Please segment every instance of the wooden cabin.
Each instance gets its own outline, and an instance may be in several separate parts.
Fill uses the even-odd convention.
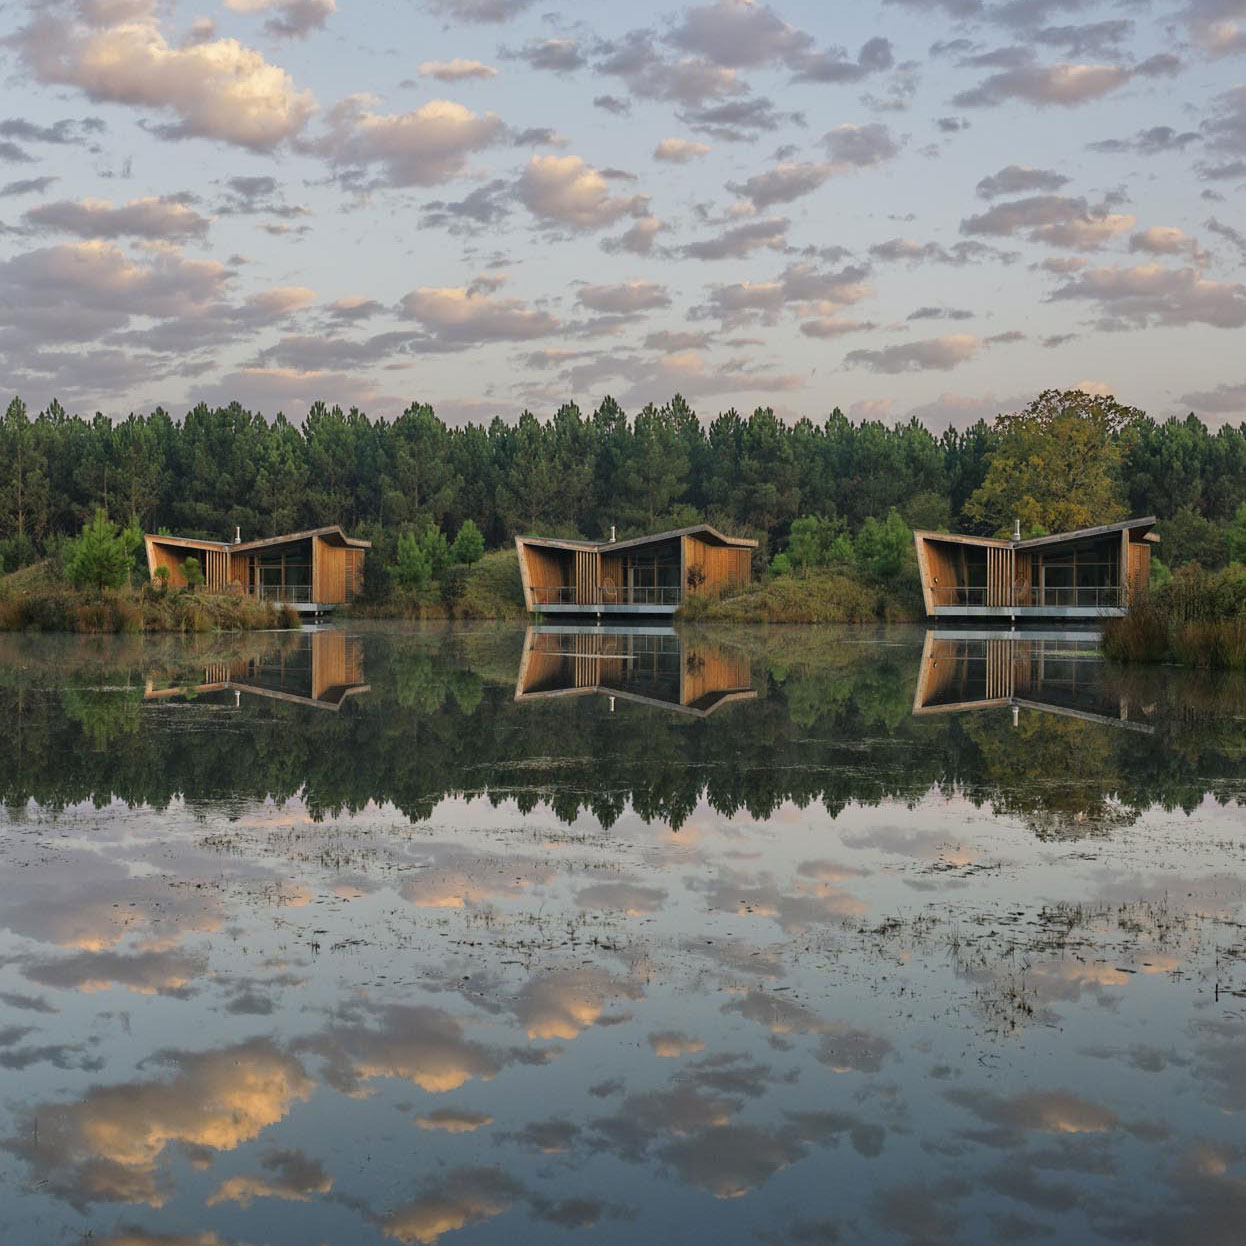
[[[749,584],[752,577],[752,557],[758,543],[749,539],[728,537],[705,524],[640,538],[599,542],[521,537],[516,538],[525,603],[530,612],[565,615],[673,615],[690,596],[716,596],[733,587]]]
[[[1153,728],[1138,720],[1144,712],[1103,679],[1104,666],[1097,633],[1089,631],[1070,633],[1022,632],[929,631],[925,637],[913,709],[915,716],[1009,707],[1015,716],[1021,707],[1151,733]]]
[[[363,641],[338,629],[295,633],[264,655],[211,664],[204,671],[202,681],[191,684],[172,682],[155,675],[147,677],[144,700],[156,701],[221,692],[244,693],[305,706],[338,711],[348,698],[371,692],[364,678]]]
[[[743,651],[686,639],[671,628],[555,628],[531,627],[526,636],[515,695],[516,702],[593,694],[652,706],[705,718],[726,704],[755,698],[749,659]]]
[[[231,591],[295,608],[303,613],[323,613],[333,607],[353,601],[362,591],[365,553],[372,543],[347,537],[341,526],[333,525],[257,541],[229,543],[151,534],[145,536],[149,572],[154,580],[160,567],[168,568],[170,588],[186,586],[185,561],[191,555],[198,559],[207,591],[222,593]]]
[[[1014,619],[1092,618],[1124,615],[1133,596],[1149,585],[1151,548],[1159,539],[1154,532],[1155,516],[1026,540],[973,537],[924,531],[914,532],[925,610],[929,617],[994,617]]]

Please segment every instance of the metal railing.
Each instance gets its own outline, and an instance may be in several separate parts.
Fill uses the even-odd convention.
[[[259,600],[281,603],[297,604],[302,603],[310,603],[312,599],[311,585],[296,586],[292,585],[280,586],[262,585],[257,588],[255,595]]]
[[[677,606],[682,603],[682,591],[678,586],[632,587],[593,586],[588,588],[561,585],[557,586],[532,586],[531,591],[533,604],[537,606],[576,605],[589,607],[598,605]]]
[[[1032,588],[1015,590],[1012,605],[1022,608],[1089,608],[1100,609],[1121,608],[1125,603],[1124,591],[1121,586],[1100,586],[1102,587]],[[932,599],[935,606],[946,607],[984,607],[990,605],[1006,608],[1008,604],[988,600],[988,590],[984,587],[932,587]]]

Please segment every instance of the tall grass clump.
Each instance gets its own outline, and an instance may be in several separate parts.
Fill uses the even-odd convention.
[[[1207,572],[1196,564],[1189,564],[1175,572],[1169,582],[1136,600],[1125,617],[1106,622],[1100,644],[1106,657],[1125,662],[1174,662],[1189,666],[1219,669],[1246,669],[1246,567],[1236,563],[1219,572]]]

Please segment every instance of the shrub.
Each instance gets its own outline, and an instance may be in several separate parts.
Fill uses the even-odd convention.
[[[102,592],[105,588],[119,588],[128,582],[130,565],[134,551],[132,530],[123,531],[109,520],[105,511],[99,510],[92,521],[85,525],[80,536],[68,543],[65,553],[65,570],[70,582],[74,587]]]
[[[186,587],[188,591],[193,593],[203,585],[204,578],[200,562],[197,557],[190,555],[183,562],[183,572],[186,582]]]
[[[457,534],[450,551],[453,562],[460,564],[473,565],[484,555],[485,545],[484,538],[474,521],[469,518],[464,521]]]

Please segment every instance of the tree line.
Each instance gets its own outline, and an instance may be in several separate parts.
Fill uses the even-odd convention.
[[[32,417],[20,399],[10,401],[0,427],[0,557],[7,571],[45,556],[103,508],[120,524],[226,540],[238,526],[247,540],[334,522],[374,542],[385,565],[394,563],[400,536],[434,527],[455,534],[470,519],[491,548],[520,533],[601,538],[615,525],[622,537],[706,520],[729,532],[759,537],[764,561],[785,548],[797,519],[815,516],[852,535],[895,512],[907,526],[989,533],[1022,518],[1028,530],[1069,527],[1081,512],[1099,523],[1130,514],[1158,514],[1166,561],[1220,565],[1235,556],[1246,527],[1246,424],[1213,431],[1194,416],[1158,420],[1103,398],[1050,391],[1021,412],[935,434],[916,419],[893,426],[872,419],[854,423],[836,408],[823,420],[786,423],[765,407],[745,416],[732,409],[704,422],[681,396],[629,416],[609,397],[590,414],[569,403],[545,421],[526,411],[516,420],[448,427],[427,404],[414,404],[392,421],[316,403],[301,425],[230,406],[196,406],[179,421],[162,409],[118,421],[70,415],[56,402]]]

